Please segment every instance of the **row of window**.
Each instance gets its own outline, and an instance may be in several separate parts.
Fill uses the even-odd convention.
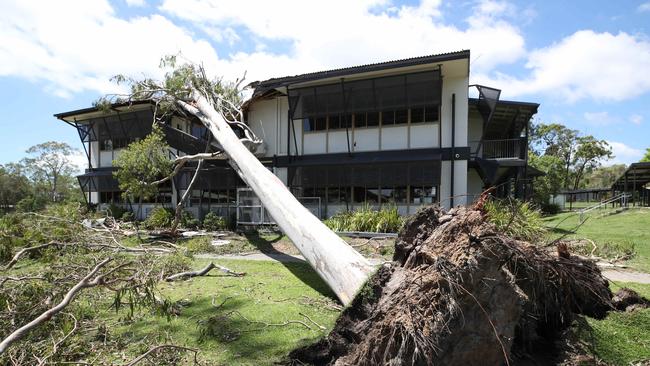
[[[100,203],[114,203],[112,204],[126,203],[126,200],[122,197],[122,192],[116,191],[111,192],[100,192]],[[168,192],[160,191],[157,196],[142,200],[142,203],[154,203],[167,204],[172,203],[172,193]],[[132,202],[133,205],[139,202]]]
[[[380,125],[385,126],[407,124],[409,123],[409,110],[410,112],[410,123],[429,123],[438,121],[439,117],[439,108],[436,104],[422,107],[406,109],[400,109],[377,112],[359,112],[351,114],[338,114],[323,116],[308,117],[303,119],[303,128],[304,132],[344,129],[353,127],[358,128],[376,127]]]
[[[140,139],[138,138],[115,138],[113,139],[108,139],[100,140],[99,145],[100,151],[110,151],[128,147],[128,145]]]
[[[293,187],[293,192],[296,196],[309,197],[319,197],[322,204],[339,205],[343,205],[355,203],[382,204],[412,204],[416,205],[429,204],[437,202],[437,186],[411,186],[389,187],[363,187],[355,186],[353,187]]]

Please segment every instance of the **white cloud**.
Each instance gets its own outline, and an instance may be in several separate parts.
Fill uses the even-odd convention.
[[[601,112],[584,112],[584,119],[591,124],[598,125],[607,125],[612,123],[617,122],[617,119],[612,117],[608,112],[605,111]]]
[[[644,151],[640,149],[633,148],[621,142],[611,141],[607,141],[611,147],[613,152],[614,158],[606,162],[606,165],[621,164],[621,163],[628,164],[639,161],[644,155]]]
[[[162,12],[213,29],[237,29],[240,38],[244,32],[262,40],[282,41],[291,46],[289,52],[274,59],[278,61],[268,65],[255,65],[264,72],[260,78],[295,74],[331,68],[348,66],[471,48],[474,62],[473,70],[488,70],[497,65],[515,62],[525,55],[524,39],[516,27],[502,20],[501,16],[506,10],[495,1],[485,1],[478,4],[472,17],[467,20],[467,27],[463,29],[444,23],[439,0],[425,0],[415,6],[404,6],[396,8],[387,0],[364,0],[358,1],[334,0],[323,2],[281,0],[270,2],[238,0],[165,0],[161,6]],[[266,54],[265,60],[273,60],[274,56]],[[286,56],[291,61],[285,65]]]
[[[641,125],[641,124],[643,120],[643,116],[639,114],[634,114],[629,117],[629,121],[636,125]]]
[[[16,76],[35,82],[43,83],[45,89],[54,94],[65,97],[74,93],[89,91],[104,93],[119,90],[108,80],[111,76],[120,73],[136,76],[144,74],[152,76],[159,75],[158,64],[161,56],[181,52],[190,59],[203,61],[210,65],[218,61],[217,54],[207,40],[195,39],[192,33],[175,25],[163,16],[155,15],[124,20],[116,17],[110,4],[104,0],[79,0],[67,2],[68,6],[63,6],[58,2],[45,2],[32,0],[5,4],[0,15],[0,76]]]
[[[488,75],[480,75],[479,78],[484,82],[497,87],[503,86],[505,95],[526,95],[543,93],[572,102],[586,98],[600,100],[619,101],[635,97],[650,91],[650,73],[643,71],[650,69],[650,42],[647,37],[621,32],[615,35],[610,33],[599,33],[589,30],[583,30],[575,33],[550,46],[530,52],[526,65],[530,72],[529,76],[522,78],[516,78],[503,74],[496,74],[492,77]]]
[[[647,3],[643,3],[638,6],[637,9],[638,12],[649,12],[650,10],[650,2],[645,2]]]
[[[74,171],[73,174],[82,174],[87,167],[88,169],[88,160],[87,156],[83,150],[76,150],[73,155],[68,157],[70,163],[73,167]]]
[[[141,7],[146,5],[146,4],[145,0],[125,0],[128,6],[137,7]]]

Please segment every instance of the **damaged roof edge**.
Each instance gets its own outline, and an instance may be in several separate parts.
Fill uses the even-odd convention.
[[[465,58],[469,59],[470,55],[470,50],[463,50],[461,51],[431,55],[410,58],[363,65],[329,70],[282,77],[249,83],[249,87],[268,89],[302,82],[366,72],[379,71],[387,69],[412,66],[438,62],[451,61]]]
[[[54,114],[53,116],[57,118],[62,120],[68,117],[90,113],[97,112],[99,111],[99,108],[95,106],[92,107],[84,108],[76,110]],[[153,104],[153,100],[142,100],[138,101],[135,101],[111,104],[111,108],[118,108],[136,105]]]

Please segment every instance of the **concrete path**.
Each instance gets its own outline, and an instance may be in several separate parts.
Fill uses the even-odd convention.
[[[650,274],[646,273],[638,272],[634,272],[621,269],[603,269],[602,273],[604,277],[613,282],[631,282],[643,284],[650,284]]]

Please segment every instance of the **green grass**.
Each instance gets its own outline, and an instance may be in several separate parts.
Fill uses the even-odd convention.
[[[183,305],[179,316],[172,317],[169,321],[164,316],[147,314],[135,321],[111,328],[111,332],[127,344],[126,353],[134,356],[143,351],[137,341],[148,339],[148,344],[169,343],[202,349],[199,358],[208,364],[225,365],[269,365],[278,361],[296,346],[314,341],[325,334],[299,313],[303,314],[330,330],[339,312],[326,306],[334,303],[333,295],[327,287],[307,265],[299,263],[285,263],[250,261],[231,261],[221,260],[217,262],[235,271],[247,272],[245,277],[221,277],[218,271],[213,271],[210,276],[193,278],[193,280],[161,284],[161,293],[173,302],[182,301]],[[260,323],[250,323],[237,313],[252,321],[277,324],[298,319],[310,325],[312,329],[296,324],[266,327]],[[108,323],[119,320],[124,314],[107,311],[102,317]],[[193,268],[200,268],[209,262],[198,260],[193,263]]]
[[[650,360],[650,308],[631,312],[611,312],[605,319],[599,320],[585,317],[578,320],[577,334],[581,341],[585,343],[587,351],[606,363],[616,365],[625,365],[644,360]],[[650,298],[650,285],[646,285],[630,283],[624,283],[619,285],[634,289],[646,298]],[[616,285],[612,287],[613,291],[617,289]]]
[[[563,213],[542,219],[550,230],[549,237],[554,239],[566,234],[566,238],[588,238],[592,240],[598,245],[603,245],[611,243],[627,246],[633,245],[637,255],[625,263],[640,271],[650,272],[650,210],[644,209],[631,209],[619,213],[602,217],[592,216],[574,233],[570,232],[577,227],[579,222],[579,216],[574,213]]]

